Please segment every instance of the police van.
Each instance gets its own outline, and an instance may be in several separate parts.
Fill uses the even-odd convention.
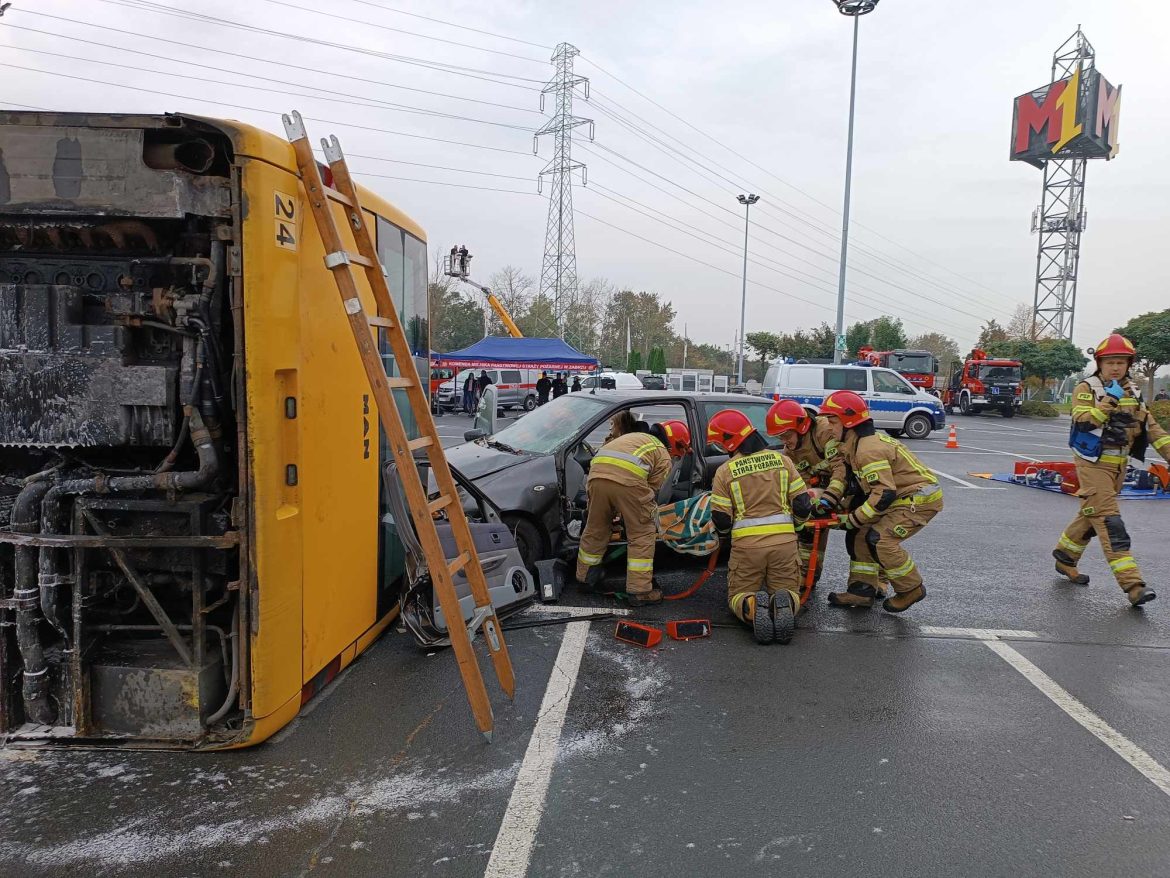
[[[769,367],[763,383],[763,395],[776,400],[783,398],[793,399],[812,409],[818,407],[829,393],[838,390],[854,391],[866,400],[876,426],[895,435],[905,434],[910,439],[926,439],[933,430],[944,428],[946,416],[939,399],[931,394],[914,387],[898,373],[886,368],[855,365],[827,365],[776,361]]]

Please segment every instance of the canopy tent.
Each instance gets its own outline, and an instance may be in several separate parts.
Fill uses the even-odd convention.
[[[578,371],[595,368],[599,362],[596,358],[585,355],[559,338],[521,338],[489,336],[462,350],[436,355],[432,361],[435,365],[456,368],[509,368]]]

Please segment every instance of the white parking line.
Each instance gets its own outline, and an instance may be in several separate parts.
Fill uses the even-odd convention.
[[[944,472],[942,472],[937,469],[933,469],[934,474],[938,476],[959,484],[969,489],[982,490],[1004,490],[999,486],[989,486],[977,485]]]
[[[560,737],[584,652],[591,622],[568,622],[549,680],[534,729],[523,760],[484,874],[486,878],[521,878],[527,873],[536,836],[543,814],[552,772],[559,751]],[[602,608],[557,606],[541,608],[548,611],[578,616],[607,611]],[[615,614],[624,615],[626,610],[615,610]]]
[[[1121,757],[1165,794],[1170,796],[1170,772],[1140,747],[1107,724],[1104,720],[1057,683],[1018,651],[1000,640],[992,630],[974,634],[983,641],[988,648],[1002,658],[1022,675],[1059,708]]]

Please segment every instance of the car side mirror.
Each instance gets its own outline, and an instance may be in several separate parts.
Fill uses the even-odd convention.
[[[485,431],[481,429],[472,429],[464,432],[464,440],[467,442],[471,442],[483,438],[487,435]]]

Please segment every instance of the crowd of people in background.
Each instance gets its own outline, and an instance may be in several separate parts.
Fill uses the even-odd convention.
[[[569,392],[576,392],[582,389],[579,376],[573,376],[571,389],[564,372],[556,372],[554,378],[550,378],[547,371],[543,371],[536,384],[537,398],[537,406],[545,405],[550,398],[555,399]]]
[[[468,372],[462,387],[462,409],[465,414],[473,414],[478,408],[480,399],[488,386],[494,383],[485,370],[481,370],[479,376],[475,376],[473,371]]]

